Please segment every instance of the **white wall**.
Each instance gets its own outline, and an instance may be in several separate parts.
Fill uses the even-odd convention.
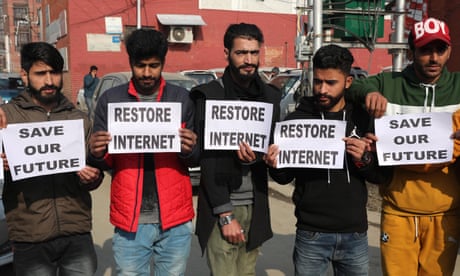
[[[291,14],[296,14],[296,10],[297,2],[304,2],[297,0],[217,0],[199,0],[199,9],[227,10],[231,11],[254,12],[270,13]]]

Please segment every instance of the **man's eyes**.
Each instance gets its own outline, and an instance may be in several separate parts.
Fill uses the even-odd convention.
[[[236,50],[234,53],[237,55],[245,55],[249,54],[254,55],[258,55],[260,52],[260,50]]]

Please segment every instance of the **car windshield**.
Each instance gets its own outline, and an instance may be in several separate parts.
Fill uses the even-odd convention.
[[[198,85],[196,84],[198,83],[192,80],[184,80],[168,79],[170,80],[166,80],[166,82],[182,87],[188,90],[189,92],[194,86]]]
[[[271,84],[278,88],[281,92],[281,97],[283,98],[288,94],[289,90],[293,87],[300,76],[298,75],[278,75],[270,81],[270,85]]]
[[[185,76],[195,79],[198,83],[199,84],[204,84],[209,82],[215,79],[215,78],[214,74],[198,73],[184,73]]]

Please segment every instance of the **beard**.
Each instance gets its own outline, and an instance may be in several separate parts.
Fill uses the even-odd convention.
[[[36,100],[44,105],[48,105],[52,104],[57,103],[60,97],[63,84],[63,83],[62,79],[61,82],[59,86],[52,85],[48,85],[44,86],[39,89],[37,89],[30,85],[30,78],[28,81],[29,85],[27,87],[28,91],[31,93],[32,97],[36,99]],[[43,95],[42,92],[44,90],[49,90],[51,89],[55,90],[55,93],[51,95]]]
[[[244,64],[240,66],[236,66],[233,62],[229,56],[228,61],[230,70],[232,73],[233,77],[234,77],[239,81],[243,83],[249,82],[256,78],[256,76],[258,73],[258,68],[259,64]],[[242,74],[241,75],[240,69],[251,67],[255,69],[254,73],[248,75]]]
[[[314,98],[316,106],[322,111],[328,111],[332,109],[333,107],[337,105],[339,101],[343,98],[344,94],[343,91],[342,93],[338,95],[335,97],[333,97],[329,95],[314,94]],[[320,101],[321,96],[323,99],[324,97],[328,99],[328,102],[324,103],[321,99]]]
[[[436,79],[438,79],[441,74],[443,67],[442,65],[436,62],[430,62],[429,64],[425,65],[415,62],[413,63],[414,69],[418,74],[422,82],[431,82]],[[430,65],[434,66],[438,66],[434,68],[436,69],[430,69],[429,67]]]
[[[160,84],[160,80],[159,78],[151,77],[142,77],[140,78],[134,78],[134,83],[137,91],[142,94],[146,95],[150,95],[154,93],[157,88]]]

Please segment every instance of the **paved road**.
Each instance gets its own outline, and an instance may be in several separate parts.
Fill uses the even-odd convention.
[[[261,250],[261,254],[258,260],[257,267],[257,276],[290,276],[294,274],[291,258],[295,235],[295,219],[293,213],[293,206],[288,199],[292,191],[292,187],[271,183],[270,203],[274,236],[272,239],[265,243]],[[92,193],[93,201],[93,217],[94,215],[93,234],[99,263],[96,276],[113,276],[114,264],[111,247],[111,241],[113,228],[109,222],[109,199],[110,177],[107,176],[100,188]],[[378,212],[369,211],[369,229],[368,233],[369,237],[370,269],[369,275],[374,276],[378,276],[382,275],[380,271],[380,258],[378,246],[379,236],[379,227],[380,217]],[[202,276],[209,275],[209,271],[207,267],[205,258],[201,257],[201,254],[196,237],[193,237],[191,255],[188,261],[186,276]],[[12,265],[0,267],[0,275],[5,276],[12,276]],[[457,270],[453,276],[460,276],[460,257],[457,261]],[[193,201],[196,202],[196,196]]]
[[[289,186],[284,187],[276,184],[271,184],[276,190],[271,194],[270,201],[274,237],[263,245],[257,265],[257,275],[266,276],[289,276],[294,274],[291,258],[295,235],[295,228],[294,207],[285,197],[291,193]],[[111,240],[113,229],[108,220],[109,208],[109,186],[106,182],[110,179],[107,177],[104,183],[98,190],[93,192],[94,212],[94,229],[93,233],[96,245],[99,262],[98,270],[96,275],[101,276],[111,276],[114,269],[114,262],[112,257],[111,244]],[[186,275],[191,276],[196,276],[209,275],[209,271],[207,267],[205,258],[201,257],[201,253],[195,236],[192,241],[192,248],[190,257],[188,263]],[[381,275],[379,267],[378,246],[375,242],[370,242],[371,270],[369,275],[377,276]],[[370,228],[377,230],[379,221],[378,212],[370,213]],[[378,237],[377,231],[369,231],[369,241],[377,241]],[[196,203],[196,196],[193,201]]]

